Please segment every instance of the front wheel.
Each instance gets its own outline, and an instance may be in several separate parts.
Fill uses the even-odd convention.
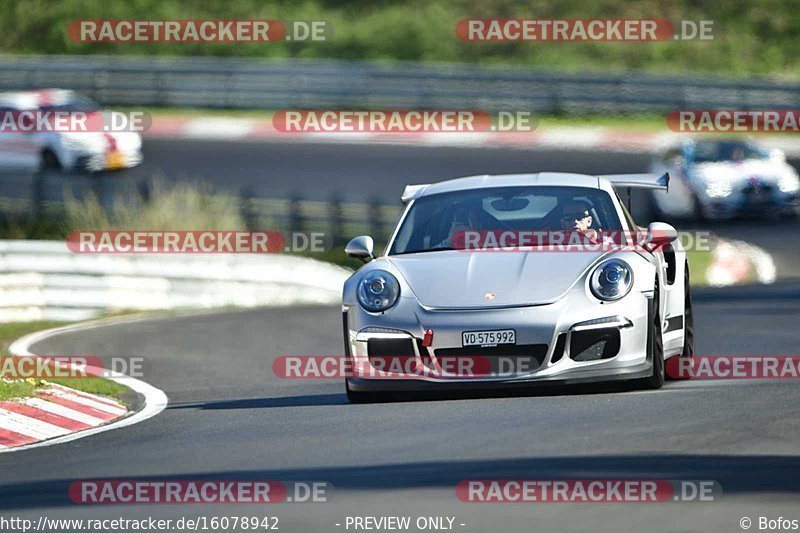
[[[708,217],[706,216],[705,207],[694,192],[692,192],[692,198],[693,216],[692,218],[694,222],[699,223],[704,223],[708,221]]]
[[[694,332],[693,309],[691,295],[689,266],[688,268],[688,262],[685,267],[684,284],[684,337],[683,350],[679,359],[688,360],[689,366],[693,365],[694,349]],[[676,380],[683,379],[689,379],[691,374],[683,374],[683,371],[677,372],[672,372],[675,367],[670,366],[672,375],[667,375],[668,379],[672,379]]]
[[[691,295],[689,267],[687,262],[685,267],[684,286],[685,299],[684,322],[684,348],[681,357],[694,357],[694,332],[693,309]]]
[[[59,160],[55,153],[49,149],[45,149],[41,154],[40,167],[43,170],[61,170],[61,165]]]

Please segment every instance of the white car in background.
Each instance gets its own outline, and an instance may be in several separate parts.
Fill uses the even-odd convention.
[[[738,216],[759,215],[784,215],[797,216],[800,212],[800,182],[797,171],[787,163],[783,152],[777,149],[769,150],[751,140],[698,138],[686,140],[666,150],[651,163],[650,171],[658,174],[667,172],[673,177],[669,195],[659,191],[652,192],[656,219],[661,215],[683,218],[694,217],[715,220],[731,219]]]
[[[18,169],[35,170],[40,168],[82,172],[95,172],[128,168],[138,165],[142,160],[142,141],[139,133],[126,131],[118,132],[89,131],[85,132],[19,131],[0,131],[0,169]],[[28,111],[101,111],[100,106],[95,102],[71,90],[48,89],[29,91],[0,93],[0,113]]]

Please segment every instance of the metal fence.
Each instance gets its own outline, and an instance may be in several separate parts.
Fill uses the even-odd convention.
[[[400,202],[389,204],[378,198],[368,199],[362,202],[343,201],[341,197],[334,195],[322,200],[314,200],[295,194],[288,198],[257,197],[247,189],[242,189],[237,195],[240,214],[248,229],[317,232],[324,233],[332,244],[340,245],[356,235],[371,234],[379,243],[387,240],[400,217],[403,207]],[[0,196],[0,224],[12,225],[25,220],[63,220],[65,216],[65,206],[63,200],[47,196],[45,190],[47,182],[62,182],[63,176],[53,171],[35,173],[30,181],[31,189],[26,196],[18,197]],[[112,189],[114,175],[99,174],[87,176],[89,188],[75,196],[79,198],[93,192],[107,211],[113,211],[115,200],[121,197],[121,191]],[[151,181],[140,181],[134,189],[144,203],[151,198]]]
[[[295,197],[289,199],[271,198],[251,198],[246,193],[239,196],[242,215],[249,229],[271,228],[275,227],[293,231],[322,232],[329,236],[334,244],[340,245],[356,235],[369,234],[379,242],[387,241],[401,215],[403,206],[399,204],[386,204],[376,200],[368,203],[342,202],[340,198],[334,196],[325,201],[313,201]]]
[[[636,73],[620,74],[568,74],[521,68],[493,68],[454,64],[376,63],[329,60],[309,60],[273,61],[224,58],[148,58],[92,56],[0,56],[0,91],[55,87],[78,90],[106,105],[284,109],[289,108],[350,108],[528,110],[540,113],[662,113],[677,109],[735,108],[744,109],[783,109],[800,107],[800,84],[766,78],[736,79],[704,78],[696,76],[659,76]]]

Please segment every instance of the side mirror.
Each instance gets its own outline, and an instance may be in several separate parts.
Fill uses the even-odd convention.
[[[677,230],[672,225],[661,222],[653,222],[648,225],[647,243],[651,249],[658,249],[676,240],[678,236]]]
[[[374,259],[374,242],[371,236],[359,236],[352,239],[345,247],[345,252],[348,256],[360,259],[361,260],[366,263]]]
[[[777,149],[771,149],[769,152],[769,158],[775,161],[781,162],[785,162],[786,158],[785,154],[782,150],[775,148]]]

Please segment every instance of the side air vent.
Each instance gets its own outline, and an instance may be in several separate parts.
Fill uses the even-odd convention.
[[[551,363],[555,363],[562,359],[564,354],[565,345],[567,333],[561,333],[558,337],[551,360]]]

